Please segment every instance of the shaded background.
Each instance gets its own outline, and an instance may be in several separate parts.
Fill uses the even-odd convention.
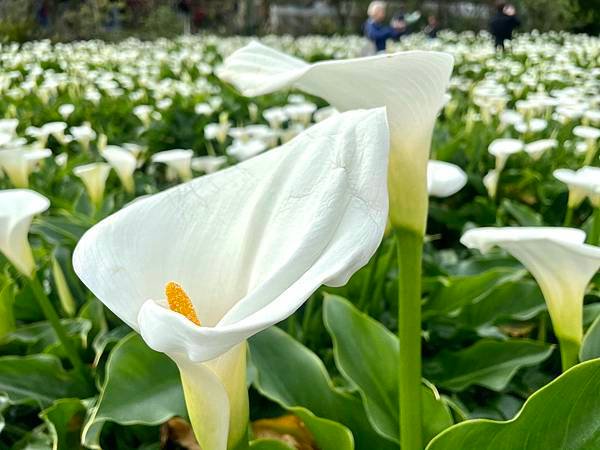
[[[57,41],[97,38],[115,40],[133,36],[145,39],[174,36],[186,32],[208,32],[224,34],[264,34],[271,33],[299,35],[308,34],[336,34],[359,33],[369,0],[324,0],[318,1],[298,0],[45,0],[0,0],[0,40],[22,41],[45,38]],[[600,30],[600,0],[513,0],[524,22],[524,29],[555,30],[596,33]],[[388,12],[391,16],[402,12],[406,13],[418,10],[423,14],[420,21],[413,25],[413,30],[420,30],[428,14],[436,14],[443,26],[457,31],[485,29],[493,6],[494,0],[405,0],[388,2]]]

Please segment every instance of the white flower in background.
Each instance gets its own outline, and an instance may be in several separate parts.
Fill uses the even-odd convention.
[[[165,110],[171,107],[173,102],[172,101],[170,98],[165,98],[160,100],[156,103],[156,107],[161,110]]]
[[[270,127],[274,129],[278,129],[282,127],[282,126],[289,118],[284,108],[280,107],[273,107],[264,110],[262,114],[265,119],[269,124]]]
[[[154,110],[151,106],[147,105],[139,105],[133,108],[133,114],[143,123],[144,127],[148,128],[152,120],[152,114]]]
[[[213,108],[207,103],[198,103],[197,105],[196,103],[194,110],[196,114],[201,115],[210,116],[213,112]]]
[[[573,130],[574,135],[581,138],[585,140],[586,146],[586,155],[584,165],[589,165],[593,162],[597,152],[598,148],[598,140],[600,137],[600,129],[592,127],[586,126],[576,126]]]
[[[600,168],[594,167],[586,166],[576,171],[568,169],[558,169],[553,172],[554,177],[568,186],[569,192],[569,197],[568,204],[569,208],[575,208],[579,206],[583,200],[587,197],[591,199],[597,194],[600,189]]]
[[[76,107],[72,104],[62,104],[58,109],[59,114],[62,116],[63,120],[67,120],[74,111]]]
[[[549,124],[545,119],[534,118],[527,121],[520,122],[514,125],[516,131],[522,134],[533,133],[538,133],[545,130]]]
[[[389,121],[391,141],[388,182],[390,187],[391,221],[394,226],[416,231],[420,234],[424,232],[428,201],[426,173],[433,127],[437,116],[444,104],[446,91],[453,65],[453,58],[446,53],[413,51],[379,55],[366,58],[327,61],[311,64],[267,47],[257,42],[252,42],[228,57],[217,71],[218,77],[236,86],[245,96],[257,96],[285,88],[294,87],[324,99],[341,112],[355,108],[386,107]]]
[[[89,148],[90,142],[96,138],[96,132],[90,127],[89,123],[85,123],[80,126],[72,127],[69,130],[74,140],[78,142],[86,152]]]
[[[568,368],[577,363],[578,354],[583,332],[583,300],[587,286],[600,267],[600,248],[584,244],[585,234],[582,230],[569,228],[554,227],[509,227],[507,228],[483,228],[468,230],[460,240],[468,248],[476,248],[485,253],[495,246],[499,246],[519,260],[531,273],[539,285],[545,298],[556,336],[559,340],[564,369]]]
[[[191,161],[194,153],[193,150],[187,149],[174,149],[172,150],[161,151],[152,155],[151,161],[157,163],[162,163],[166,164],[168,168],[183,180],[188,180],[192,178]]]
[[[127,150],[137,159],[138,159],[145,150],[144,146],[141,145],[136,143],[124,143],[123,142],[122,147]]]
[[[593,110],[589,110],[584,113],[584,122],[589,123],[596,125],[600,125],[600,109],[597,109]]]
[[[106,182],[110,172],[111,167],[109,164],[102,162],[97,162],[79,166],[78,166],[73,169],[73,173],[82,180],[92,204],[97,208],[99,208],[103,201]]]
[[[516,125],[523,122],[524,118],[522,114],[516,111],[512,110],[506,110],[501,113],[500,118],[501,124],[506,126],[511,125]]]
[[[431,160],[428,164],[427,171],[428,192],[430,196],[438,197],[442,198],[451,196],[461,190],[467,184],[467,175],[459,166],[447,162]]]
[[[240,141],[234,141],[226,150],[228,155],[237,159],[240,161],[243,161],[264,152],[267,148],[266,144],[262,141],[258,140],[251,140],[246,142]]]
[[[510,156],[523,150],[524,146],[523,142],[521,140],[513,139],[505,139],[503,138],[494,140],[488,147],[488,152],[496,158],[495,169],[498,173],[504,169],[506,162]]]
[[[315,111],[314,116],[314,120],[317,124],[318,123],[334,115],[339,113],[336,108],[330,106],[326,106]]]
[[[35,270],[35,264],[28,238],[29,229],[34,216],[47,210],[50,205],[49,200],[37,192],[25,189],[0,190],[0,251],[21,273],[30,278]]]
[[[64,133],[68,125],[64,122],[48,122],[41,127],[46,134],[46,136],[52,135],[59,143],[63,145],[67,144],[69,140],[66,137]]]
[[[352,111],[323,122],[276,151],[266,153],[248,161],[135,202],[91,228],[80,240],[74,252],[74,269],[87,287],[119,317],[140,333],[149,346],[170,356],[179,367],[191,422],[200,446],[212,450],[234,448],[247,436],[248,404],[246,385],[246,339],[294,313],[320,285],[343,286],[353,273],[368,262],[381,241],[386,223],[388,202],[386,184],[388,134],[384,109],[365,111]]]
[[[109,163],[116,173],[123,185],[127,193],[132,194],[135,192],[135,186],[133,174],[137,166],[137,161],[134,155],[126,149],[113,145],[108,145],[101,153],[102,157]]]
[[[68,153],[64,152],[55,156],[54,160],[57,165],[57,166],[62,167],[66,167],[66,166],[68,162]]]
[[[52,152],[48,149],[32,149],[24,147],[15,148],[0,149],[0,167],[8,177],[14,187],[21,188],[27,188],[29,185],[29,176],[34,170],[40,161],[51,156]]]
[[[42,127],[29,126],[25,130],[25,134],[30,137],[34,138],[36,141],[33,145],[40,147],[44,147],[47,143],[48,137],[50,133]],[[5,145],[3,139],[6,135],[0,134],[0,145]]]
[[[524,150],[535,160],[540,159],[543,154],[549,150],[557,147],[559,142],[555,139],[542,139],[540,140],[534,141],[525,145]]]
[[[245,127],[245,128],[251,139],[257,139],[262,141],[270,148],[277,146],[279,135],[279,133],[275,130],[266,125],[257,124],[255,125],[249,125]]]
[[[313,114],[317,108],[315,104],[307,102],[300,103],[294,103],[287,105],[284,109],[286,113],[290,118],[294,122],[300,123],[306,127],[310,124]]]
[[[0,119],[0,134],[7,134],[11,136],[16,136],[16,130],[19,124],[19,120],[14,118],[12,119]]]
[[[258,120],[259,116],[259,110],[258,106],[254,103],[249,103],[248,106],[248,111],[249,117],[251,122],[255,122]]]
[[[217,171],[227,163],[227,157],[223,156],[212,156],[205,156],[197,157],[193,158],[191,163],[192,169],[199,172],[203,172],[209,174]]]
[[[488,193],[489,197],[493,199],[496,197],[498,184],[499,180],[499,173],[495,170],[490,170],[483,178],[483,183]]]
[[[282,143],[288,142],[306,129],[303,124],[297,123],[293,123],[287,128],[280,130],[280,136]]]
[[[216,140],[222,144],[226,141],[227,137],[230,127],[230,123],[226,121],[225,122],[213,123],[207,124],[204,128],[204,135],[207,140]]]

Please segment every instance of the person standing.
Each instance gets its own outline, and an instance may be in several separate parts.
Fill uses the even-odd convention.
[[[516,15],[516,8],[511,4],[509,4],[502,0],[498,0],[496,3],[496,12],[490,22],[490,29],[495,41],[495,47],[500,50],[504,50],[505,46],[505,41],[511,40],[514,29],[520,26],[520,21]]]
[[[373,44],[375,52],[385,51],[388,39],[398,40],[402,34],[406,31],[406,23],[397,19],[393,19],[391,26],[385,25],[384,22],[386,15],[386,3],[382,1],[372,1],[368,8],[368,19],[364,25],[364,34]]]

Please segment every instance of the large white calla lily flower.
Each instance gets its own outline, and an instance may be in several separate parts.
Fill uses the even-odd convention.
[[[357,108],[368,108],[386,106],[391,136],[389,176],[391,222],[396,227],[410,229],[420,234],[424,232],[427,210],[427,188],[426,173],[432,132],[436,116],[445,103],[445,95],[453,65],[453,57],[445,53],[417,51],[386,54],[365,58],[329,61],[312,64],[282,53],[256,42],[252,42],[228,57],[217,71],[218,77],[236,86],[245,96],[257,96],[288,87],[294,87],[327,100],[331,105],[341,111]]]
[[[462,236],[461,241],[465,246],[486,252],[494,246],[499,246],[517,258],[531,273],[539,284],[545,299],[555,332],[560,342],[563,367],[567,368],[576,363],[583,330],[582,324],[583,300],[587,286],[600,267],[600,248],[585,244],[585,233],[579,229],[555,227],[509,227],[505,228],[482,228],[469,230]]]
[[[433,160],[428,162],[427,173],[428,191],[430,196],[439,197],[448,197],[460,191],[467,184],[467,175],[459,166],[446,162]]]
[[[116,145],[108,145],[102,152],[102,156],[112,167],[121,181],[126,191],[131,194],[134,193],[135,189],[133,174],[137,166],[137,161],[135,156],[129,151]]]
[[[86,189],[91,201],[95,207],[99,207],[102,203],[104,196],[106,182],[110,172],[111,166],[107,163],[101,162],[97,162],[75,167],[72,172],[81,179]]]
[[[29,176],[40,161],[53,155],[50,149],[30,149],[22,148],[11,148],[0,151],[0,167],[7,175],[13,185],[18,188],[27,188],[29,185]]]
[[[212,450],[232,448],[245,438],[247,423],[247,395],[245,385],[245,340],[254,334],[288,317],[321,285],[340,286],[373,255],[383,236],[388,210],[386,179],[389,139],[385,109],[350,111],[322,122],[275,151],[268,152],[232,167],[188,182],[156,195],[139,200],[96,225],[83,236],[74,253],[74,269],[92,292],[115,313],[140,333],[149,346],[170,356],[180,369],[190,416],[201,447]]]
[[[23,189],[0,190],[0,252],[22,273],[28,277],[32,276],[35,270],[35,264],[28,238],[31,222],[34,216],[47,210],[51,204],[48,199],[35,191]]]

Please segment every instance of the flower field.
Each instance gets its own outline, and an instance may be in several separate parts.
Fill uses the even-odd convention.
[[[600,446],[600,38],[565,33],[519,34],[505,53],[496,53],[487,34],[441,32],[435,41],[413,34],[378,56],[360,58],[365,42],[359,37],[267,37],[259,39],[207,36],[147,41],[1,44],[0,66],[0,449],[393,450],[598,450]]]

